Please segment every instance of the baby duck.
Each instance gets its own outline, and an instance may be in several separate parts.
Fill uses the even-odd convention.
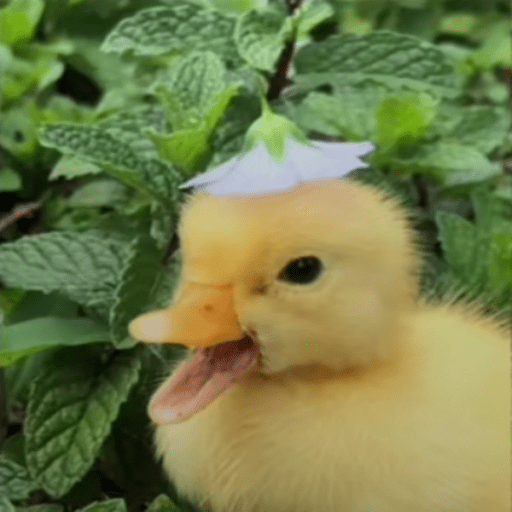
[[[510,374],[510,328],[458,304],[429,304],[418,297],[419,260],[415,236],[401,207],[376,189],[345,179],[303,184],[285,192],[246,197],[218,197],[199,192],[191,196],[182,213],[179,229],[183,257],[182,275],[170,308],[141,315],[130,324],[131,336],[151,343],[180,343],[195,350],[160,387],[149,404],[149,414],[156,426],[156,448],[166,471],[182,494],[212,512],[509,512],[511,507]]]

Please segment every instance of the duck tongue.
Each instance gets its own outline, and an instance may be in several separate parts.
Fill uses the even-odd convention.
[[[158,424],[178,423],[187,419],[208,405],[235,382],[245,375],[257,365],[259,357],[259,350],[250,337],[246,336],[239,340],[221,343],[215,346],[196,350],[158,390],[152,399],[149,406],[149,414],[152,420]]]

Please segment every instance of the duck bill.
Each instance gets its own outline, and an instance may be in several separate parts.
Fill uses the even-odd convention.
[[[223,342],[241,339],[244,335],[239,323],[234,305],[233,286],[212,286],[189,282],[185,284],[178,302],[169,308],[146,313],[134,319],[129,326],[130,335],[134,338],[149,343],[175,343],[184,345],[190,348],[206,348]]]

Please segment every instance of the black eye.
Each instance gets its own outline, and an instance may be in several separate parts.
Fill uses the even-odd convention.
[[[282,269],[278,276],[279,280],[285,281],[296,284],[307,284],[315,281],[322,271],[322,264],[320,260],[312,255],[307,257],[302,257],[291,261]]]

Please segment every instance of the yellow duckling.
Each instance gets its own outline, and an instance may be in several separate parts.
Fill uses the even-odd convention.
[[[159,387],[149,406],[149,413],[156,426],[156,446],[165,468],[181,493],[213,512],[511,512],[510,409],[510,329],[463,306],[426,304],[418,298],[418,260],[413,234],[400,207],[373,188],[344,179],[304,184],[286,192],[250,197],[215,197],[202,192],[194,194],[184,209],[179,230],[184,268],[171,308],[140,316],[130,324],[133,337],[150,342],[180,343],[197,350]]]

